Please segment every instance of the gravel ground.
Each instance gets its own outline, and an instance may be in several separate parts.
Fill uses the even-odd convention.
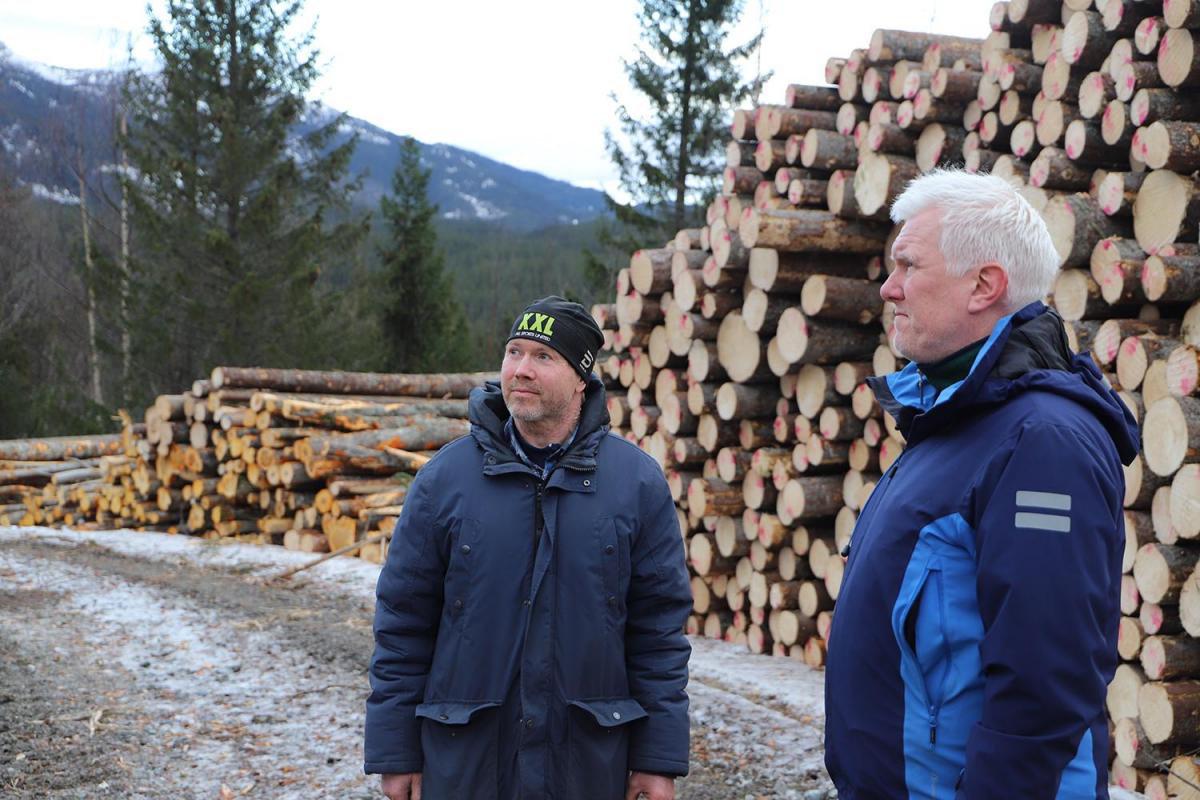
[[[341,800],[379,797],[377,777],[362,775],[361,730],[377,567],[355,559],[336,559],[281,585],[264,583],[263,578],[311,558],[279,548],[224,544],[153,534],[0,528],[0,796],[17,799],[118,798],[337,798]],[[695,639],[691,683],[693,746],[691,774],[678,782],[678,800],[819,800],[831,794],[821,763],[822,675],[790,660],[750,656],[727,644]]]

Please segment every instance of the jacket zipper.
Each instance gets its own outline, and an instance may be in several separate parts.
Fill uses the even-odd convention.
[[[535,550],[540,537],[544,524],[543,519],[543,497],[544,483],[540,480],[535,482],[535,514],[534,537],[534,542]]]

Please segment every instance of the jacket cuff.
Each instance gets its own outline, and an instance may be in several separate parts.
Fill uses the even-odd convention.
[[[422,771],[423,765],[423,759],[406,759],[391,761],[366,761],[364,767],[364,773],[369,774],[401,774],[418,773]]]
[[[628,765],[629,770],[634,771],[661,775],[667,777],[676,778],[686,776],[689,770],[688,763],[684,761],[647,757],[638,757],[631,754]]]

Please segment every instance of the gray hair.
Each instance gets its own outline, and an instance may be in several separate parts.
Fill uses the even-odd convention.
[[[938,169],[912,180],[891,207],[891,218],[898,223],[910,219],[929,208],[937,208],[941,213],[940,247],[950,276],[961,276],[971,268],[987,262],[996,262],[1006,271],[1009,280],[1006,298],[1007,310],[1013,311],[1048,294],[1058,272],[1059,258],[1046,225],[1042,218],[1011,184],[996,176],[969,173],[953,169]]]

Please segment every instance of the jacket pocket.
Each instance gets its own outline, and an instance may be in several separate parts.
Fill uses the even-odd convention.
[[[499,702],[468,702],[436,701],[418,705],[415,715],[422,720],[421,741],[424,761],[422,781],[422,789],[424,800],[456,800],[467,797],[480,800],[497,800],[499,777],[498,732]]]
[[[911,660],[920,676],[921,686],[928,709],[931,745],[935,741],[938,716],[945,697],[946,680],[949,673],[950,645],[946,619],[946,603],[942,571],[936,566],[927,564],[922,573],[919,586],[912,603],[905,612],[901,641],[902,652]]]
[[[474,566],[487,555],[482,551],[479,536],[479,523],[473,519],[462,519],[450,540],[449,558],[444,579],[443,612],[453,629],[461,633],[467,632],[472,609],[477,599],[478,571]]]
[[[628,540],[618,534],[615,518],[603,518],[597,522],[597,538],[598,556],[603,576],[603,597],[606,611],[610,622],[620,621],[625,611],[626,593],[624,588],[627,584],[629,568]]]
[[[568,701],[568,721],[567,764],[563,780],[566,790],[564,796],[577,800],[623,800],[628,770],[629,724],[649,715],[634,698],[611,698]]]

